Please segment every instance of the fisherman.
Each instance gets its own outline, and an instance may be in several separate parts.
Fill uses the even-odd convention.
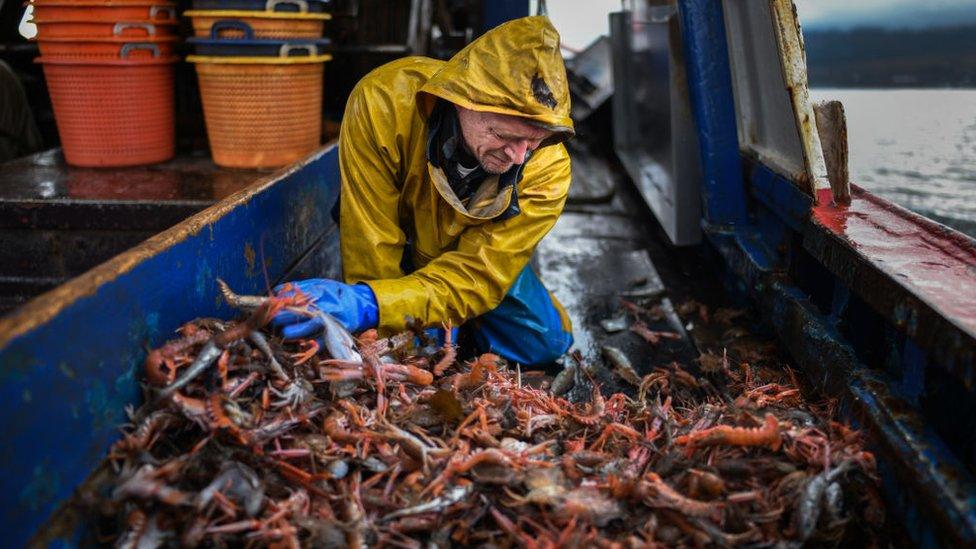
[[[490,351],[526,366],[545,366],[561,356],[573,342],[569,317],[528,265],[535,247],[553,226],[564,206],[571,180],[570,159],[562,142],[574,135],[565,67],[560,54],[558,33],[545,16],[516,19],[489,31],[446,62],[423,57],[404,57],[373,70],[356,85],[347,102],[339,138],[340,193],[339,212],[340,242],[344,282],[314,278],[293,283],[321,309],[337,317],[352,333],[375,327],[389,331],[403,330],[411,317],[426,326],[459,325],[462,347],[478,353]],[[286,338],[309,337],[322,327],[320,321],[285,312],[274,318]]]

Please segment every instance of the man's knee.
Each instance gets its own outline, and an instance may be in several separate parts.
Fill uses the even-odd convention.
[[[539,325],[530,326],[513,323],[494,323],[489,321],[473,326],[477,352],[493,352],[511,362],[515,362],[529,367],[550,364],[563,355],[573,343],[572,333],[564,330],[560,323],[540,328]]]
[[[532,342],[528,344],[524,351],[526,358],[525,365],[530,366],[543,365],[551,363],[555,361],[563,355],[569,348],[573,341],[571,333],[565,332],[560,327],[543,334],[535,334],[536,336]]]
[[[513,284],[502,303],[492,311],[475,320],[472,327],[477,334],[476,340],[482,352],[490,350],[509,360],[528,366],[543,365],[553,362],[568,350],[573,341],[571,324],[568,316],[558,300],[548,291],[530,268],[526,267]]]

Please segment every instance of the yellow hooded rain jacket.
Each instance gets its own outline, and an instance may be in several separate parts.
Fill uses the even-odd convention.
[[[345,282],[365,282],[372,288],[379,306],[379,327],[393,330],[403,330],[407,315],[430,325],[448,321],[456,325],[496,308],[528,261],[539,240],[550,230],[563,209],[570,184],[570,160],[562,141],[573,135],[568,86],[557,33],[545,16],[516,19],[489,31],[446,62],[422,57],[409,57],[381,66],[364,77],[349,96],[341,128],[339,146],[341,178],[340,237]],[[556,133],[529,157],[517,188],[521,213],[503,221],[493,221],[511,202],[511,187],[499,192],[497,176],[486,179],[465,208],[452,191],[443,173],[426,162],[427,120],[437,97],[472,110],[521,116]],[[401,261],[409,238],[415,272],[402,273]]]

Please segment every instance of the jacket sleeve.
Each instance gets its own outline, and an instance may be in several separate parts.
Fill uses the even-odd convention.
[[[537,244],[551,229],[564,207],[571,178],[570,160],[563,144],[539,149],[526,167],[519,193],[520,214],[502,222],[489,222],[471,226],[462,232],[456,249],[443,254],[412,274],[394,279],[368,281],[376,296],[379,306],[379,325],[385,329],[403,330],[407,315],[420,320],[426,325],[449,321],[456,325],[494,309],[502,300],[517,276],[528,262]]]
[[[405,235],[398,222],[399,191],[396,187],[397,168],[399,164],[399,155],[394,140],[383,140],[376,127],[384,122],[376,117],[388,116],[391,111],[387,99],[382,92],[367,84],[361,83],[352,93],[347,103],[340,130],[339,147],[339,163],[341,178],[340,203],[340,244],[344,280],[349,283],[378,278],[396,278],[402,276],[400,265],[406,241]]]

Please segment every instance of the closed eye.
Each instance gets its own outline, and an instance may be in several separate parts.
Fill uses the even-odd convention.
[[[524,140],[527,141],[530,149],[535,149],[540,145],[543,139],[542,138],[534,139],[526,138],[514,135],[498,133],[494,128],[489,128],[489,132],[495,137],[503,141],[510,142],[519,142]]]

